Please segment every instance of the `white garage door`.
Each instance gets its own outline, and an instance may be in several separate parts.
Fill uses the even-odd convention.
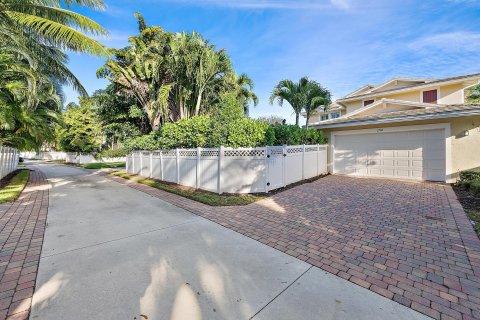
[[[445,181],[445,153],[445,129],[440,129],[429,130],[394,132],[384,132],[361,134],[335,135],[334,146],[334,173],[364,176],[371,176],[438,181]]]

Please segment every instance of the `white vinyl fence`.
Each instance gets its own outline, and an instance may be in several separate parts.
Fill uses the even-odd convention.
[[[0,179],[1,179],[6,176],[10,173],[18,169],[19,154],[18,150],[14,148],[0,146]]]
[[[127,156],[126,172],[195,188],[220,193],[251,193],[266,192],[286,186],[293,183],[327,173],[327,145],[299,145],[297,146],[276,146],[257,148],[212,148],[180,149],[161,151],[141,151],[133,152]]]
[[[42,152],[22,152],[21,156],[28,159],[56,160],[64,160],[68,163],[85,164],[101,162],[126,162],[126,157],[108,158],[104,158],[96,159],[93,154],[83,154],[71,152],[55,151],[44,151]]]

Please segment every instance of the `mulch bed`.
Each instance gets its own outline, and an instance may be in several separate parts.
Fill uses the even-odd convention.
[[[456,194],[458,199],[462,206],[465,210],[474,211],[480,211],[480,196],[477,196],[472,193],[468,190],[463,187],[454,185],[452,186]]]

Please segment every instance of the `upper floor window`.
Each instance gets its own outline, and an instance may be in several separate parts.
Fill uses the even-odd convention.
[[[437,103],[437,90],[435,89],[433,90],[423,91],[422,95],[423,97],[423,102],[426,103]]]
[[[335,113],[326,114],[322,114],[320,117],[320,121],[324,121],[325,120],[338,118],[342,115],[341,114],[340,112],[333,112]]]
[[[330,119],[332,119],[339,118],[340,116],[340,112],[334,112],[336,113],[331,113],[330,115]]]
[[[372,100],[367,100],[363,101],[363,106],[366,106],[371,104],[374,103],[374,99],[370,99]]]

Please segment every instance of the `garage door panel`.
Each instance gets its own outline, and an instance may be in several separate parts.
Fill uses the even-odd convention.
[[[445,181],[445,133],[444,129],[418,131],[378,133],[366,134],[339,135],[335,137],[334,167],[336,173],[351,174],[366,176],[378,176]]]

